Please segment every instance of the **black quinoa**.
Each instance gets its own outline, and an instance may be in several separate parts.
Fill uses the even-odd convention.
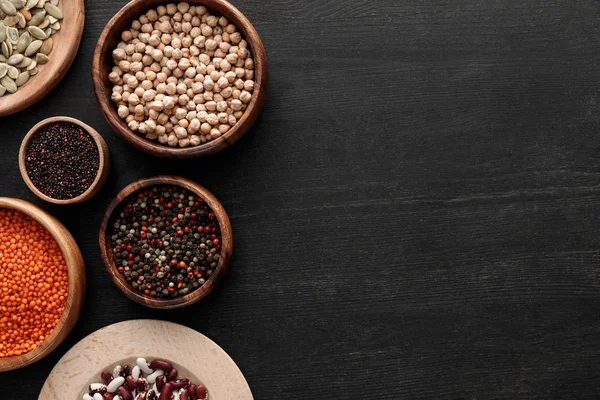
[[[174,186],[154,186],[131,196],[116,213],[109,228],[110,240],[114,263],[118,270],[135,290],[154,298],[172,298],[188,294],[205,284],[217,267],[220,258],[221,246],[221,234],[218,222],[214,213],[202,198],[183,188]]]
[[[25,165],[28,177],[36,188],[49,197],[60,200],[68,200],[83,194],[93,183],[99,171],[100,160],[97,146],[90,134],[78,125],[68,122],[57,122],[42,127],[32,138],[27,147],[25,157]]]

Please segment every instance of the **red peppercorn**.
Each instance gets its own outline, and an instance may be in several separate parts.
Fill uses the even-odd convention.
[[[132,245],[127,245],[126,249],[130,252],[132,249]]]
[[[135,256],[131,253],[130,252],[127,256],[129,260],[132,260],[134,257]]]
[[[211,232],[211,228],[209,226],[205,226],[207,227],[204,227],[204,233],[209,233]]]
[[[212,227],[211,231],[214,233],[218,230],[217,229],[216,227]]]
[[[172,267],[173,266],[176,266],[177,264],[177,260],[175,259],[174,258],[171,262]]]
[[[142,239],[146,239],[146,232],[143,232],[143,230],[140,234],[140,238]]]
[[[184,232],[187,233],[188,233],[192,230],[188,227],[190,226],[186,226],[185,228],[184,226]]]
[[[144,280],[144,276],[140,275],[138,278],[139,281],[143,281]]]
[[[198,232],[202,233],[204,228],[203,226],[198,226],[197,231],[198,229]]]
[[[190,217],[192,218],[190,219],[195,219],[193,220],[197,219],[197,214],[195,213],[191,213]]]
[[[213,240],[213,244],[215,245],[219,245],[220,244],[220,240],[218,238],[214,238]]]

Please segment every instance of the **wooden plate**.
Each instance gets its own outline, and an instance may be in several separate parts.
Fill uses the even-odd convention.
[[[62,27],[53,37],[53,48],[50,54],[48,63],[39,68],[39,73],[33,77],[14,94],[7,94],[0,98],[0,117],[9,115],[27,108],[43,98],[56,86],[65,75],[74,60],[77,53],[83,32],[85,11],[84,0],[60,0],[59,5],[65,17],[60,22]]]
[[[133,320],[115,324],[99,330],[86,337],[65,354],[51,372],[37,400],[80,400],[86,387],[93,381],[99,381],[99,375],[104,369],[111,368],[120,362],[138,357],[167,359],[189,376],[207,386],[211,400],[253,400],[253,395],[242,373],[232,359],[214,342],[198,332],[184,326],[164,321],[150,320]]]

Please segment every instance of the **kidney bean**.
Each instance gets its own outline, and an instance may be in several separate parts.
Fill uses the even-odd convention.
[[[183,388],[189,385],[190,382],[189,379],[185,378],[175,381],[171,382],[173,389],[178,390]]]
[[[139,358],[137,358],[136,363],[139,367],[143,373],[150,374],[154,371],[148,366],[146,359],[141,357]]]
[[[156,393],[153,389],[152,389],[147,392],[146,400],[158,400],[158,397]]]
[[[169,382],[173,380],[177,377],[178,372],[177,369],[174,368],[168,373],[167,377],[167,381]]]
[[[112,374],[108,371],[103,371],[101,374],[101,378],[104,384],[107,385],[113,380],[113,378]]]
[[[131,392],[127,387],[123,386],[122,386],[117,389],[117,394],[122,397],[123,400],[133,400],[133,396]]]
[[[103,398],[106,400],[114,400],[115,395],[111,393],[106,392],[103,394]]]
[[[123,369],[124,368],[120,365],[116,365],[113,370],[113,374],[112,372],[113,377],[116,377],[121,376]]]
[[[129,390],[134,390],[136,386],[136,380],[131,376],[127,376],[126,379],[126,383]]]
[[[146,379],[144,378],[139,378],[136,383],[138,390],[143,391],[148,390],[149,386],[149,385]]]
[[[135,398],[135,400],[146,400],[147,398],[147,392],[143,391],[143,392],[138,393]]]
[[[198,400],[198,398],[196,392],[196,385],[192,384],[189,385],[187,389],[188,389],[190,399],[193,400]]]
[[[121,376],[119,376],[115,378],[107,385],[107,391],[111,393],[115,393],[119,387],[123,385],[125,382],[125,378]]]
[[[137,365],[132,368],[131,375],[134,379],[134,380],[138,381],[137,380],[140,376],[141,371],[139,367]]]
[[[97,393],[102,394],[106,392],[107,390],[107,386],[101,383],[91,383],[89,387],[89,391],[92,395]]]
[[[154,384],[158,376],[160,376],[164,375],[164,371],[160,370],[156,370],[151,374],[149,374],[146,378],[149,384]]]
[[[189,400],[189,394],[188,389],[184,388],[179,393],[179,400]]]
[[[202,385],[197,385],[196,388],[196,394],[198,398],[198,400],[206,400],[207,398],[208,392],[206,386]]]
[[[173,387],[172,387],[171,383],[166,383],[163,387],[162,391],[160,393],[159,400],[171,400],[171,395],[173,391]]]
[[[156,386],[159,391],[159,392],[163,390],[162,389],[164,385],[166,382],[166,378],[164,375],[160,375],[162,376],[157,377],[156,382]]]
[[[166,373],[170,372],[173,368],[173,366],[170,362],[163,360],[158,359],[154,359],[150,364],[150,368],[155,369],[153,370],[159,369],[165,371]]]

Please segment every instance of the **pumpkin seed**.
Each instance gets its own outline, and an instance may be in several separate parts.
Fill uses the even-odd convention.
[[[17,13],[17,9],[14,4],[10,2],[7,0],[0,0],[0,10],[2,10],[5,14],[9,16],[13,16]]]
[[[12,46],[9,42],[5,41],[0,45],[0,50],[5,58],[9,58],[12,53]],[[10,45],[10,49],[9,47]]]
[[[6,88],[4,86],[0,85],[0,97],[2,97],[6,92]]]
[[[38,0],[27,0],[25,7],[27,10],[31,10],[33,8],[37,5]]]
[[[7,28],[7,41],[14,45],[16,45],[18,43],[19,37],[19,33],[18,29],[13,27],[8,27],[10,28]]]
[[[12,66],[9,65],[8,68],[7,76],[14,80],[15,79],[17,78],[20,72],[19,71],[16,67]]]
[[[16,14],[17,20],[18,18],[18,24],[17,22],[18,27],[22,29],[26,27],[27,25],[27,21],[22,13],[20,13],[20,12]]]
[[[1,9],[0,11],[0,19],[4,19],[6,16],[6,15]]]
[[[28,57],[24,57],[22,61],[18,64],[17,63],[16,67],[22,69],[28,67],[33,61],[32,59]]]
[[[0,42],[2,42],[6,39],[7,35],[7,29],[0,21]]]
[[[47,12],[49,14],[54,17],[58,19],[63,19],[64,15],[61,9],[57,7],[57,6],[50,3],[45,3],[44,8]]]
[[[31,63],[31,64],[25,69],[29,71],[36,67],[38,64],[36,60],[33,60]]]
[[[37,53],[35,61],[38,63],[36,64],[42,65],[47,63],[49,59],[50,58],[46,55],[41,53]]]
[[[49,18],[50,23],[52,24],[58,21],[58,19],[50,15]]]
[[[26,83],[29,80],[30,76],[29,72],[27,71],[23,72],[22,72],[15,81],[16,86],[19,87]]]
[[[37,6],[35,7],[42,8],[45,6],[46,0],[38,0]]]
[[[52,36],[55,31],[50,27],[48,27],[44,30],[44,34],[48,37]]]
[[[25,55],[28,56],[30,56],[34,54],[40,49],[43,44],[44,43],[40,40],[35,40],[29,45],[25,51]]]
[[[31,26],[28,28],[31,35],[32,36],[37,39],[44,40],[47,38],[47,37],[43,30],[39,28],[36,26]]]
[[[46,16],[42,22],[38,25],[39,28],[44,29],[50,25],[49,18]]]
[[[31,26],[39,27],[39,26],[44,20],[46,15],[45,11],[36,14],[32,16],[32,18],[29,23],[30,27]]]
[[[50,3],[54,5],[58,6],[59,0],[50,0]]]
[[[1,79],[0,80],[0,84],[6,88],[6,90],[10,93],[14,93],[17,91],[17,87],[14,81],[14,80],[7,76],[5,76]]]
[[[8,70],[8,65],[3,63],[1,63],[0,66],[0,78],[4,77],[7,74]]]
[[[56,22],[50,25],[50,27],[54,30],[58,31],[61,27],[60,22]]]
[[[31,35],[27,32],[26,32],[22,34],[17,43],[16,48],[18,52],[23,53],[32,41]]]
[[[40,53],[47,55],[52,51],[53,45],[53,39],[51,38],[49,38],[44,41],[42,46],[39,50]]]
[[[19,10],[25,7],[26,3],[26,0],[9,0],[15,7],[18,11]]]
[[[32,76],[33,76],[37,75],[39,71],[37,67],[35,68],[34,68],[29,71],[29,75]]]
[[[18,64],[23,61],[24,57],[22,54],[13,54],[12,56],[8,58],[7,63],[10,65],[16,66]]]
[[[5,17],[3,21],[3,24],[8,27],[13,27],[17,25],[20,19],[19,19],[17,15],[9,15]]]

